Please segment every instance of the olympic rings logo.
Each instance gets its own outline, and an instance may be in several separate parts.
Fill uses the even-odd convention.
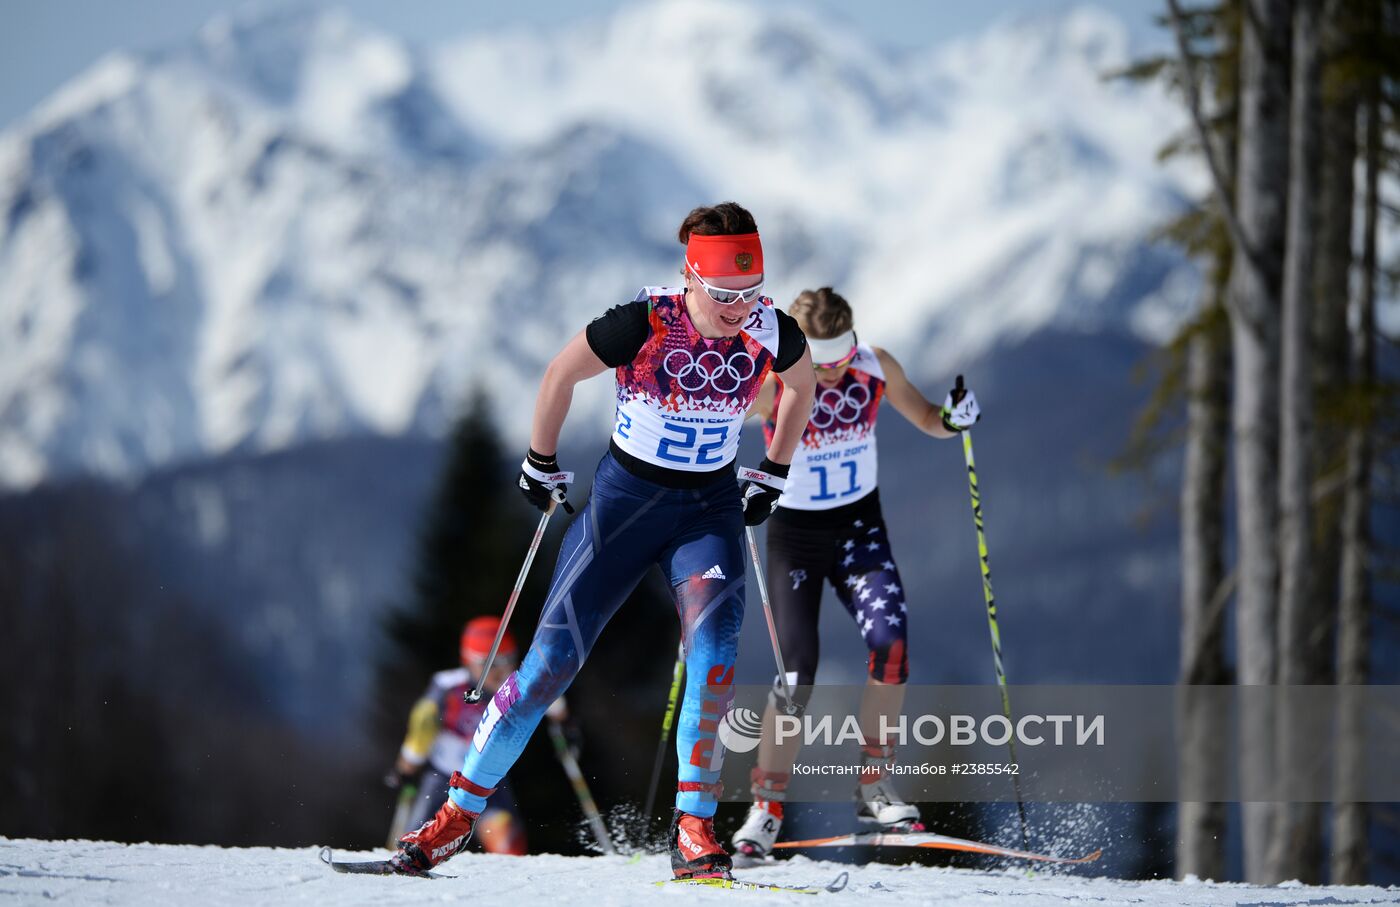
[[[666,373],[673,378],[682,389],[690,393],[695,393],[705,388],[707,384],[718,393],[729,394],[737,391],[744,382],[753,377],[756,372],[756,362],[751,355],[743,351],[736,352],[727,359],[719,351],[707,350],[696,357],[687,349],[675,349],[665,356],[662,364]]]
[[[815,397],[810,423],[819,429],[828,428],[835,422],[850,424],[858,420],[873,396],[867,385],[852,383],[844,392],[835,388],[825,389]]]

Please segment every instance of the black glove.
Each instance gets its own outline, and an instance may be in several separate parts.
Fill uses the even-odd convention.
[[[566,499],[567,483],[573,482],[573,473],[560,471],[556,455],[543,456],[530,448],[522,465],[517,484],[528,501],[539,510],[548,511],[552,501],[560,502],[568,513],[575,512]]]
[[[760,525],[773,513],[783,490],[790,466],[775,463],[766,457],[761,462],[758,469],[743,468],[739,469],[739,478],[743,480],[741,496],[745,525],[750,526]]]
[[[387,772],[382,779],[385,786],[391,790],[397,791],[406,785],[413,782],[416,774],[406,774],[401,772],[396,766]]]
[[[980,419],[980,408],[974,394],[964,386],[963,376],[959,375],[954,388],[949,392],[941,412],[942,424],[947,431],[958,433],[967,430]]]

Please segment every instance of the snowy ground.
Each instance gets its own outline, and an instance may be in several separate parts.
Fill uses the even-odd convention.
[[[119,844],[103,842],[0,839],[0,904],[192,905],[333,904],[342,907],[468,902],[497,905],[511,898],[518,907],[540,903],[604,905],[668,904],[719,904],[732,897],[751,903],[812,903],[808,896],[797,894],[741,893],[651,885],[670,874],[665,857],[563,857],[550,855],[516,858],[468,853],[443,867],[453,877],[435,880],[337,875],[317,861],[317,849],[232,849],[212,847]],[[1269,888],[1231,884],[1132,882],[1051,875],[885,865],[856,868],[844,893],[820,895],[822,901],[871,904],[1014,904],[1018,907],[1088,902],[1097,905],[1327,905],[1400,904],[1400,888],[1284,886]],[[738,872],[743,877],[788,884],[826,884],[846,867],[799,858],[770,867]]]

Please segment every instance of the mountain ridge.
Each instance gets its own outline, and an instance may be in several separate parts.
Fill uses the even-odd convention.
[[[955,366],[1051,326],[1165,336],[1195,301],[1196,270],[1174,250],[1149,244],[1147,232],[1184,202],[1188,176],[1158,169],[1150,152],[1179,116],[1159,89],[1104,82],[1098,69],[1126,54],[1127,28],[1107,14],[1087,8],[1004,26],[920,56],[890,56],[814,12],[777,9],[732,21],[733,4],[673,1],[626,8],[585,28],[602,43],[582,46],[569,33],[506,33],[420,50],[332,11],[221,17],[182,45],[108,56],[0,138],[0,345],[15,352],[0,364],[0,487],[21,488],[71,474],[134,477],[168,462],[357,434],[438,436],[455,401],[479,387],[513,403],[564,341],[591,318],[678,267],[675,225],[693,205],[736,197],[755,211],[767,241],[771,293],[783,305],[805,286],[835,285],[856,302],[863,333],[904,356],[920,380],[931,357]],[[990,57],[1034,53],[1034,67],[978,77],[960,71],[969,47]],[[583,388],[576,405],[589,419],[612,406],[607,388]],[[513,405],[503,428],[520,441],[528,423]]]

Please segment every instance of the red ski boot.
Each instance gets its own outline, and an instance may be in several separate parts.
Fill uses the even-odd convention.
[[[399,851],[389,860],[396,872],[412,875],[422,875],[467,847],[479,814],[463,810],[449,798],[433,817],[417,829],[404,834],[398,841]],[[485,795],[491,793],[478,788],[457,771],[451,778],[448,787],[474,791]]]
[[[670,852],[674,878],[731,878],[732,865],[730,856],[716,839],[713,826],[713,818],[701,818],[675,809],[670,830]]]

